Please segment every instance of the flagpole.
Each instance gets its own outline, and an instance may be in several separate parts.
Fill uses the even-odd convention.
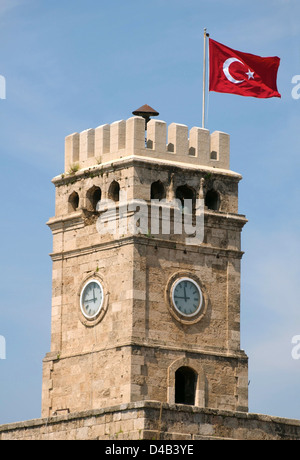
[[[202,115],[202,128],[205,128],[205,108],[206,88],[206,48],[207,50],[206,41],[207,37],[209,37],[209,34],[207,34],[207,30],[208,29],[204,28],[204,44],[203,63],[203,96]]]

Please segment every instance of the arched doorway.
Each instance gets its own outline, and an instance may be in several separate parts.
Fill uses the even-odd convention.
[[[175,373],[175,403],[180,404],[195,405],[195,399],[197,383],[197,374],[194,370],[187,366],[183,366],[178,369]]]

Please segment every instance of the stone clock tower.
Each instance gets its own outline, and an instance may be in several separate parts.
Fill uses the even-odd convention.
[[[52,179],[56,190],[55,216],[47,222],[53,234],[53,285],[51,351],[45,357],[43,367],[42,417],[61,415],[143,401],[156,401],[169,404],[182,404],[229,411],[248,411],[248,358],[240,348],[240,267],[241,257],[240,234],[247,219],[238,213],[238,186],[241,176],[229,169],[229,135],[219,132],[209,133],[207,129],[191,128],[173,123],[167,127],[165,122],[152,119],[145,125],[143,116],[134,117],[67,136],[65,146],[65,173]],[[185,215],[184,206],[188,202],[193,204],[188,211],[196,223],[197,203],[203,204],[201,225],[204,231],[201,241],[186,238],[185,232],[175,232],[175,220]],[[149,210],[147,228],[142,226],[137,199]],[[153,200],[161,215],[159,231],[153,231]],[[141,231],[133,231],[128,222],[134,222]],[[170,232],[163,231],[163,224],[170,227]]]

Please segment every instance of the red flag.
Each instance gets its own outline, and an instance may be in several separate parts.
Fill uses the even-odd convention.
[[[277,74],[280,62],[279,57],[262,57],[234,50],[211,39],[209,41],[210,67],[210,75],[209,90],[217,92],[237,94],[237,95],[261,98],[281,97],[277,89]]]

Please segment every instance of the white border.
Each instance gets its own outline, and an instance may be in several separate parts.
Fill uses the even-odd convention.
[[[203,303],[203,296],[202,291],[199,285],[193,279],[186,277],[178,279],[173,285],[172,290],[172,299],[173,305],[177,312],[181,315],[190,318],[196,316],[200,311],[202,307]],[[188,281],[195,285],[198,290],[200,294],[200,300],[199,305],[197,309],[194,313],[190,314],[186,314],[182,312],[177,308],[174,297],[174,293],[175,289],[179,283],[183,282],[184,281]]]
[[[97,280],[95,279],[90,279],[90,280],[86,282],[81,291],[80,298],[80,305],[81,311],[85,318],[89,320],[94,320],[99,314],[102,308],[104,300],[104,292],[102,284]],[[92,316],[87,315],[84,310],[82,303],[82,297],[85,290],[88,285],[94,282],[100,287],[102,294],[102,298],[101,303],[96,313]]]

